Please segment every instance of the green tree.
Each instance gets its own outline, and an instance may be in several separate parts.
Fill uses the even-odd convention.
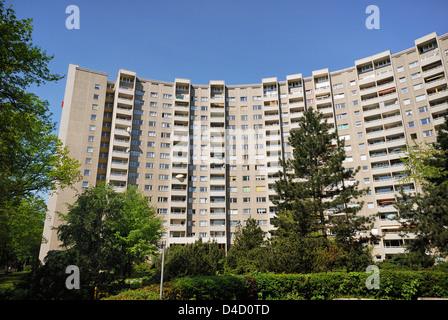
[[[0,263],[24,257],[23,248],[31,248],[31,245],[20,246],[16,240],[29,238],[29,227],[22,223],[17,223],[19,216],[27,220],[33,219],[36,212],[36,201],[44,193],[68,186],[80,179],[79,162],[69,157],[69,150],[62,145],[55,132],[56,124],[52,122],[47,101],[41,99],[27,90],[32,85],[42,85],[47,82],[60,80],[61,76],[49,72],[48,64],[53,57],[32,43],[32,19],[18,20],[12,7],[5,8],[4,2],[0,1],[0,165]],[[45,207],[39,206],[41,215],[46,213]],[[28,217],[23,208],[30,208]],[[29,257],[31,253],[29,252],[24,256]]]
[[[115,280],[122,280],[130,274],[132,265],[145,261],[156,249],[157,240],[161,237],[162,227],[161,221],[157,216],[154,208],[149,206],[147,199],[133,186],[123,193],[115,193],[111,185],[101,184],[95,187],[88,188],[79,196],[74,204],[68,206],[69,210],[65,215],[59,213],[64,223],[58,227],[58,235],[64,247],[73,252],[76,259],[71,263],[80,267],[81,281],[91,288],[109,283]]]
[[[406,163],[407,174],[421,187],[421,192],[413,193],[406,193],[403,190],[397,198],[396,204],[399,214],[397,218],[404,222],[403,232],[413,232],[416,238],[408,242],[408,250],[410,253],[419,254],[423,261],[427,260],[427,256],[430,252],[432,255],[445,257],[448,256],[448,181],[447,177],[448,171],[448,117],[445,117],[445,122],[439,127],[436,142],[433,147],[429,147],[422,151],[418,148],[409,153],[411,157]],[[426,152],[427,149],[431,151]]]
[[[252,218],[248,218],[245,226],[239,224],[235,233],[234,244],[227,253],[225,264],[225,270],[232,273],[241,274],[258,271],[261,272],[268,271],[265,262],[269,253],[268,247],[266,248],[267,244],[264,240],[264,232],[258,225],[256,220]]]
[[[357,215],[364,203],[358,199],[365,194],[366,190],[359,190],[355,176],[359,169],[349,170],[344,168],[343,163],[346,157],[344,146],[344,140],[339,139],[336,131],[330,132],[331,126],[327,124],[320,113],[310,108],[305,112],[297,130],[292,130],[289,139],[290,143],[293,148],[293,158],[283,162],[285,171],[280,173],[280,179],[276,181],[275,188],[280,197],[278,204],[279,211],[273,223],[278,229],[273,232],[273,241],[278,243],[280,249],[298,247],[301,251],[300,256],[302,261],[306,257],[302,264],[306,265],[309,260],[316,255],[324,257],[328,268],[337,261],[336,257],[332,257],[333,253],[343,250],[347,252],[354,251],[358,254],[366,255],[365,245],[370,239],[366,236],[359,236],[359,232],[366,232],[370,227],[369,218]],[[286,244],[287,240],[293,240],[293,245]]]
[[[164,276],[164,281],[168,281],[177,278],[184,277],[216,275],[222,273],[224,264],[225,255],[225,251],[219,247],[218,242],[203,242],[201,238],[194,243],[183,245],[173,245],[166,249],[165,253]],[[153,280],[160,281],[161,267],[161,255],[159,252],[153,264],[155,277]]]

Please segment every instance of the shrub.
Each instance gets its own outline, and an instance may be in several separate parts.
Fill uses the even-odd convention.
[[[157,300],[159,299],[159,295],[148,287],[143,288],[134,290],[126,290],[119,293],[115,295],[104,298],[101,300]]]
[[[374,299],[403,300],[416,299],[420,297],[433,297],[448,298],[448,273],[432,271],[408,271],[380,270],[380,284],[379,289],[367,289],[366,280],[370,274],[363,272],[343,272],[300,274],[253,274],[248,276],[232,275],[187,277],[164,283],[163,299],[172,300],[242,300],[251,299],[274,300],[328,300],[338,298],[365,298]],[[134,298],[138,299],[158,297],[160,287],[157,283],[136,291]],[[119,298],[130,298],[133,294],[123,293]],[[153,295],[148,294],[145,290],[152,291]]]
[[[190,278],[183,278],[175,280],[175,286],[181,293],[181,299],[186,300],[194,299],[201,300],[230,300],[235,299],[239,300],[246,299],[250,297],[248,280],[243,276],[235,276],[225,275],[223,276],[205,276]]]

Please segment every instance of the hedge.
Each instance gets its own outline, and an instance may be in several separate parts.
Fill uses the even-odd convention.
[[[402,271],[380,270],[380,278],[379,289],[367,289],[366,280],[370,274],[359,272],[348,273],[342,272],[303,274],[254,274],[246,276],[225,275],[219,276],[205,276],[189,278],[181,278],[164,284],[164,299],[179,300],[233,300],[262,299],[267,300],[274,299],[283,300],[290,299],[313,300],[329,300],[337,298],[351,298],[384,299],[394,300],[401,299],[416,299],[420,297],[429,297],[448,298],[448,273],[431,271]],[[145,289],[158,293],[159,285],[153,285]]]

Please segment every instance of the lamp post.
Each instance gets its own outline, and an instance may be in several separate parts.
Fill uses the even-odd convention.
[[[160,289],[160,300],[162,300],[163,284],[163,278],[164,268],[164,264],[165,246],[163,241],[162,243],[162,254],[161,271]]]

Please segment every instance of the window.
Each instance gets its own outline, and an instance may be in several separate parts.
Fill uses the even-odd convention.
[[[418,108],[419,113],[428,112],[428,108],[429,107],[426,106]]]
[[[87,181],[83,181],[82,183],[82,187],[84,188],[88,188],[89,184]]]
[[[411,128],[415,126],[414,123],[414,121],[410,121],[412,122],[408,122],[408,127]]]
[[[399,66],[398,68],[397,66],[397,72],[403,72],[404,70],[403,66]]]
[[[369,209],[375,208],[374,207],[374,203],[372,202],[368,202],[367,204]]]
[[[343,119],[347,118],[347,113],[342,113],[344,114],[339,114],[337,115],[337,119]]]
[[[94,94],[93,97],[93,99],[98,100],[99,99],[99,95],[98,94]]]
[[[87,151],[88,153],[92,153],[93,151],[93,147],[87,147]]]
[[[92,158],[86,158],[85,163],[87,164],[91,164],[92,162]]]
[[[96,127],[95,125],[90,125],[90,131],[94,131]]]
[[[88,139],[89,142],[93,142],[94,140],[94,136],[89,136]]]
[[[406,87],[407,88],[402,88],[401,91],[402,94],[408,93],[408,88]]]
[[[418,61],[415,61],[409,64],[409,68],[413,68],[418,66],[419,65]]]
[[[403,101],[403,105],[409,105],[410,103],[410,99],[404,99]]]
[[[416,100],[417,102],[421,101],[426,100],[426,98],[425,94],[421,94],[423,95],[416,96]]]
[[[266,197],[256,197],[256,202],[261,203],[262,202],[266,202]]]
[[[399,82],[402,83],[406,82],[406,78],[405,77],[401,77],[400,79],[399,77]]]
[[[348,129],[349,128],[348,124],[340,124],[342,125],[338,125],[338,130]]]
[[[421,76],[420,72],[415,72],[417,73],[411,74],[411,78],[414,79],[416,79],[420,77]]]
[[[90,170],[86,169],[84,171],[84,175],[88,176],[89,174],[90,176]]]
[[[424,137],[428,137],[433,135],[433,131],[431,130],[427,130],[429,131],[423,131],[423,135]]]
[[[247,97],[242,97],[241,96],[240,101],[247,101]]]
[[[430,118],[424,118],[426,119],[421,119],[421,123],[422,125],[429,124],[431,123]]]

